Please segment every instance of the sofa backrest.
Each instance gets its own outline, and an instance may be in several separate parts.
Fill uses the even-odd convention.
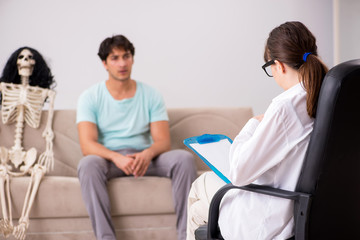
[[[246,123],[253,115],[252,108],[242,108],[238,107],[236,108],[198,108],[170,109],[168,110],[170,129],[172,145],[172,149],[185,149],[194,153],[183,144],[183,140],[187,138],[204,134],[222,134],[226,135],[232,139],[234,139],[239,132]],[[198,157],[194,154],[196,158],[196,163],[198,171],[210,170],[205,163]]]
[[[253,114],[251,108],[185,108],[183,109],[168,109],[172,146],[173,149],[185,149],[190,151],[183,143],[184,139],[190,137],[207,133],[218,134],[224,134],[233,139]],[[61,176],[77,176],[77,165],[82,156],[78,139],[76,120],[76,110],[54,110],[53,129],[55,135],[53,148],[54,152],[55,164],[54,170],[49,172],[47,175]],[[43,111],[40,125],[38,129],[33,129],[26,125],[24,129],[23,142],[24,149],[27,150],[34,146],[38,151],[38,155],[45,150],[45,141],[42,135],[47,119],[47,111]],[[15,124],[5,125],[0,120],[0,146],[4,146],[9,149],[14,145]],[[208,169],[206,165],[197,157],[196,163],[199,171],[203,171]]]

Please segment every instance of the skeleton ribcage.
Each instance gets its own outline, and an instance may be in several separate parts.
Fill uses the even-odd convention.
[[[4,124],[9,124],[14,123],[19,115],[22,114],[24,115],[24,120],[30,127],[34,128],[38,128],[40,121],[43,104],[47,96],[48,89],[40,88],[41,87],[24,86],[19,84],[5,83],[1,82],[2,98],[2,120]]]

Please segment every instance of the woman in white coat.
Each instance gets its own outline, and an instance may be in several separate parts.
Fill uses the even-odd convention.
[[[230,166],[230,181],[235,185],[242,186],[253,183],[271,186],[287,190],[294,190],[298,179],[313,127],[319,93],[322,81],[328,69],[317,56],[317,50],[316,39],[306,26],[299,22],[286,22],[271,31],[265,47],[263,68],[268,77],[273,77],[278,85],[285,91],[273,99],[265,114],[251,118],[234,140],[230,150],[229,162]],[[220,207],[219,224],[222,235],[226,240],[236,239],[249,240],[286,239],[292,236],[294,226],[292,201],[240,190],[231,190],[225,195]],[[193,183],[188,200],[188,211],[187,240],[194,240],[194,232],[196,228],[207,222],[209,205],[214,194],[225,183],[211,171],[202,175]]]

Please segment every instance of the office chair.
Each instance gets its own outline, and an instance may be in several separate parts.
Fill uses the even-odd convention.
[[[360,239],[360,58],[342,63],[332,68],[325,76],[320,92],[314,127],[296,188],[294,192],[277,189],[271,187],[252,184],[240,187],[229,184],[220,189],[214,196],[210,205],[208,224],[200,227],[195,232],[196,240],[209,239],[223,239],[218,226],[219,206],[222,198],[228,190],[234,188],[294,200],[294,218],[295,222],[294,235],[291,239],[301,240],[342,239]]]

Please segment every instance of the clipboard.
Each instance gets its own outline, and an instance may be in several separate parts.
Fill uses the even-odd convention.
[[[229,179],[230,166],[229,163],[229,154],[232,141],[229,137],[221,134],[203,134],[205,135],[191,137],[184,140],[184,144],[198,155],[210,168],[213,171],[224,181],[227,183],[231,183]]]

